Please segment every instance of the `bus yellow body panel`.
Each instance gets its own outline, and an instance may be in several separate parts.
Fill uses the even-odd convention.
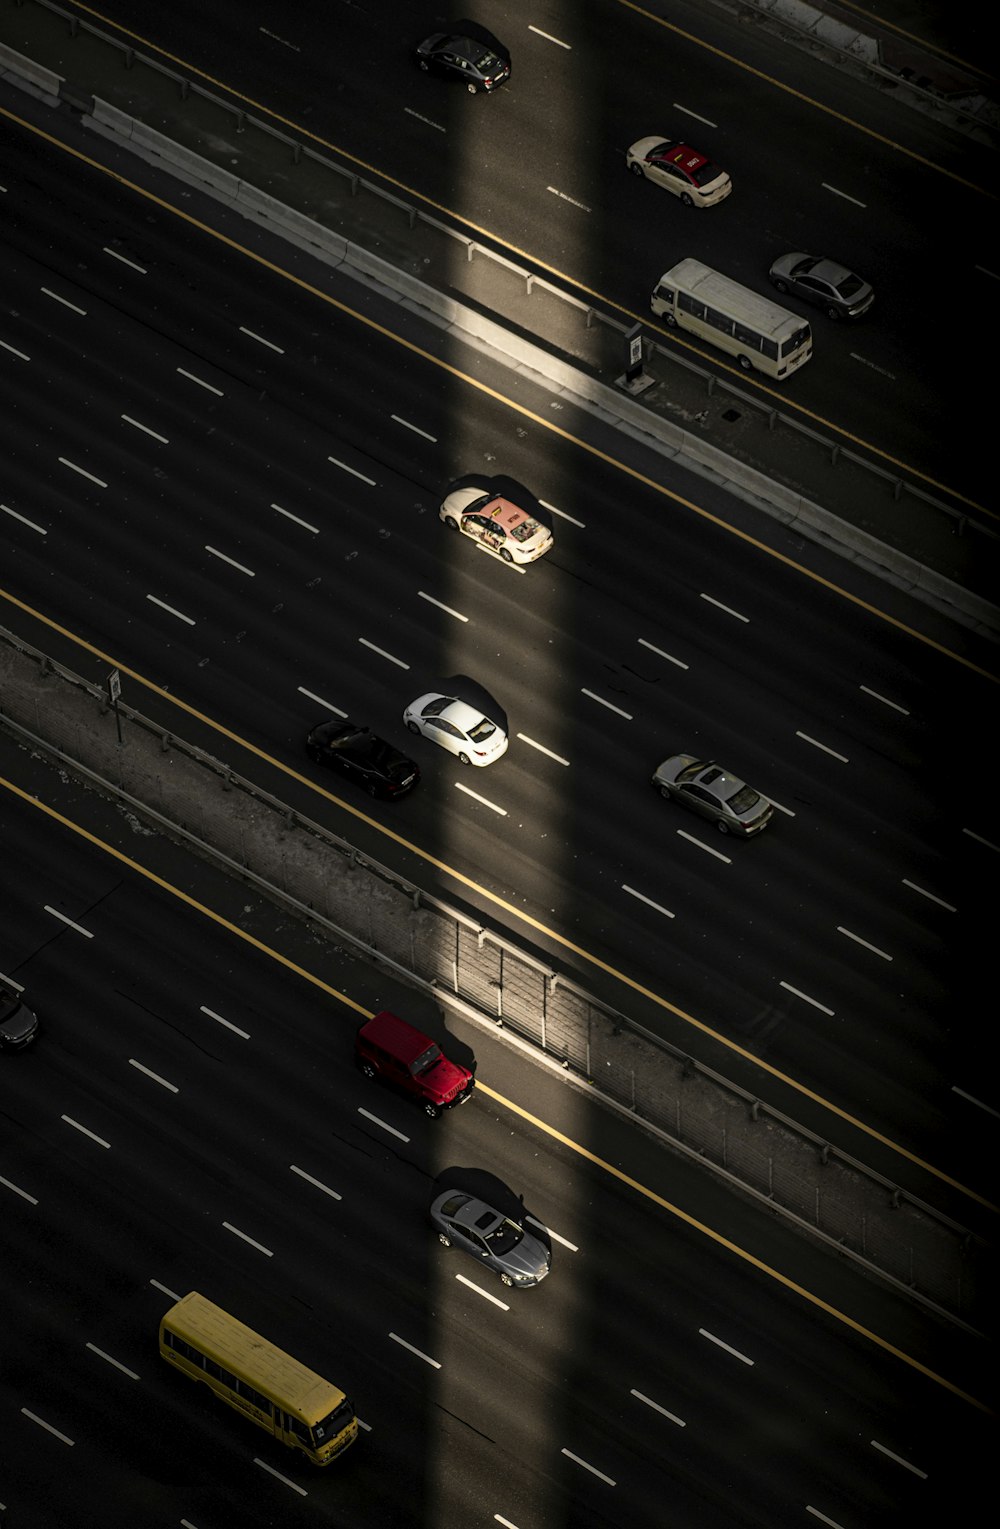
[[[289,1446],[301,1450],[318,1465],[325,1465],[357,1439],[357,1419],[345,1393],[194,1291],[177,1302],[161,1319],[159,1338],[160,1355],[181,1372],[208,1385],[218,1397]]]

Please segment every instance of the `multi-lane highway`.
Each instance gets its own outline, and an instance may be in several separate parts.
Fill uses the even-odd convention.
[[[824,1098],[991,1200],[996,1185],[981,1036],[990,942],[983,897],[997,842],[979,784],[996,684],[989,648],[565,404],[423,330],[416,319],[52,118],[45,124],[93,164],[4,119],[0,431],[3,620],[95,678],[120,663],[137,702],[177,732],[197,724],[221,756],[245,738],[267,783],[421,885],[466,899],[628,1010],[756,1090],[755,1055],[817,1094],[818,1129],[835,1134]],[[245,1522],[538,1526],[830,1523],[842,1529],[941,1519],[984,1470],[987,1390],[977,1347],[849,1281],[834,1298],[805,1248],[766,1255],[722,1211],[706,1236],[644,1193],[677,1198],[670,1165],[463,1028],[481,1063],[478,1097],[436,1131],[397,1100],[368,1094],[349,1063],[354,1012],[128,872],[10,796],[3,804],[6,915],[0,962],[30,981],[46,1027],[34,1054],[2,1059],[5,1334],[1,1386],[10,1524]],[[964,267],[982,207],[978,150],[959,158],[949,135],[742,32],[698,10],[698,37],[663,31],[630,7],[490,7],[516,61],[511,87],[489,101],[427,85],[404,51],[433,22],[412,6],[298,10],[299,37],[267,7],[241,19],[238,70],[224,13],[157,16],[121,1],[115,18],[545,263],[638,312],[651,272],[695,252],[752,282],[781,248],[822,244],[876,281],[877,318],[855,336],[816,321],[818,355],[794,385],[797,401],[972,498],[983,497],[982,459],[951,444],[981,430],[963,390],[940,384],[968,362],[969,330],[914,325],[924,261],[975,291]],[[349,1387],[365,1428],[336,1472],[305,1474],[162,1370],[154,1329],[171,1296],[198,1287]],[[552,1232],[554,1275],[521,1302],[463,1284],[424,1223],[429,1189],[441,1172],[487,1167]],[[359,820],[280,770],[304,771],[304,732],[327,710],[347,712],[411,750],[424,775],[414,796],[389,809],[342,789]],[[556,531],[554,552],[521,574],[445,532],[436,515],[444,485],[471,470],[506,473],[538,495]],[[774,798],[776,819],[754,843],[735,843],[656,798],[648,779],[660,758],[687,748],[718,758]],[[624,175],[626,143],[662,126],[665,101],[733,175],[738,189],[721,208],[693,214]],[[473,772],[402,730],[405,704],[451,682],[491,694],[512,738],[502,762]],[[409,1000],[378,977],[347,966],[335,984],[365,1009]],[[266,926],[266,913],[188,866],[184,884]],[[574,1150],[580,1142],[637,1180],[629,1189]],[[201,713],[183,719],[144,680]]]
[[[418,793],[383,818],[398,834],[717,1029],[961,1178],[985,1179],[955,1054],[973,1020],[955,993],[974,990],[985,939],[982,906],[962,895],[989,863],[988,828],[970,802],[950,801],[938,778],[947,758],[973,760],[983,746],[977,725],[994,687],[961,652],[942,651],[886,619],[886,611],[919,612],[854,578],[861,604],[772,554],[799,551],[764,522],[768,545],[737,539],[746,517],[723,494],[609,438],[603,453],[581,443],[567,409],[549,431],[543,396],[518,388],[522,412],[328,302],[329,274],[308,272],[323,289],[304,289],[111,180],[11,130],[7,169],[7,317],[3,423],[8,591],[277,757],[299,765],[304,731],[329,706],[402,740],[401,709],[424,690],[473,682],[496,698],[513,740],[507,757],[471,778],[428,744],[412,741],[425,775]],[[455,473],[487,467],[520,477],[554,510],[555,551],[522,575],[448,535],[435,515],[441,488]],[[681,747],[721,759],[776,800],[777,819],[757,842],[736,845],[656,798],[648,781],[657,761]],[[685,1026],[661,1010],[664,1033],[691,1045]],[[414,862],[374,831],[380,854]]]
[[[998,183],[991,149],[798,49],[785,47],[731,9],[673,1],[651,9],[605,0],[489,4],[474,15],[500,37],[512,54],[512,79],[493,96],[474,98],[416,70],[410,52],[417,40],[450,20],[410,0],[365,5],[223,6],[206,11],[193,1],[151,11],[141,0],[116,0],[100,8],[102,26],[176,67],[350,157],[359,165],[621,309],[649,320],[649,293],[662,271],[691,254],[766,292],[774,257],[796,249],[831,255],[874,283],[876,306],[863,325],[843,328],[811,309],[816,357],[784,390],[784,399],[849,440],[997,514],[988,452],[978,448],[990,430],[987,394],[972,383],[979,355],[995,348],[995,263],[983,257]],[[685,138],[730,173],[735,191],[723,204],[697,212],[625,172],[625,151],[647,133]]]
[[[477,1055],[479,1088],[468,1105],[432,1124],[415,1106],[366,1082],[350,1063],[358,1013],[389,1003],[445,1036],[434,1005],[326,948],[251,895],[161,846],[161,880],[145,878],[98,847],[114,828],[115,810],[3,744],[4,767],[64,819],[4,793],[5,939],[24,956],[20,971],[44,1025],[34,1051],[0,1058],[6,1138],[0,1184],[3,1225],[0,1500],[19,1529],[51,1529],[68,1523],[229,1525],[513,1526],[517,1529],[755,1527],[818,1522],[855,1529],[940,1520],[948,1501],[985,1477],[991,1429],[975,1348],[843,1268],[833,1275],[771,1221],[708,1193],[696,1224],[671,1210],[695,1174],[482,1032],[452,1020],[450,1051]],[[347,1389],[363,1424],[357,1447],[323,1474],[295,1460],[243,1420],[165,1369],[155,1346],[159,1315],[186,1290],[199,1289]],[[552,1239],[553,1273],[536,1291],[511,1292],[436,1240],[425,1211],[438,1181],[519,1198]],[[286,959],[282,965],[242,939],[235,917]],[[218,917],[211,922],[171,892],[176,881]]]

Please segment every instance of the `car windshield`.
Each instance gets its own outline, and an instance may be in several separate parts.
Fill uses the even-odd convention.
[[[691,177],[698,186],[705,186],[719,178],[722,173],[717,166],[707,161],[691,171]]]
[[[503,1255],[508,1253],[520,1243],[524,1235],[523,1229],[511,1220],[505,1219],[495,1226],[493,1230],[485,1233],[485,1239],[492,1253],[496,1255]]]
[[[510,535],[518,542],[526,542],[536,534],[540,529],[539,523],[529,518],[527,518],[519,523],[509,527]]]
[[[438,696],[428,703],[423,709],[421,714],[424,716],[440,716],[447,708],[453,704],[453,698],[445,696]]]
[[[839,283],[835,284],[835,290],[842,299],[848,300],[862,290],[863,283],[857,276],[848,273]]]
[[[761,800],[758,793],[744,783],[727,800],[729,808],[736,814],[741,816],[750,812]]]
[[[366,754],[369,761],[373,766],[381,768],[391,768],[396,761],[397,753],[395,747],[384,740],[370,735],[367,740]]]
[[[481,718],[468,732],[468,736],[470,740],[477,743],[486,741],[496,730],[495,724],[485,718]]]
[[[409,1064],[409,1071],[414,1076],[418,1076],[434,1065],[441,1057],[442,1053],[436,1043],[432,1043],[428,1048]]]

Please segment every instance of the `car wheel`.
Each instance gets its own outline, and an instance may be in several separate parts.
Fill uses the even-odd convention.
[[[503,560],[509,564],[513,562],[512,554],[508,548],[502,547],[499,554],[502,560]]]
[[[774,285],[779,292],[784,294],[789,291],[787,282],[779,278],[772,278]]]
[[[663,315],[666,325],[671,328],[676,327],[677,322],[676,317],[671,311]]]
[[[445,524],[451,531],[458,532],[460,528],[459,523],[457,520],[449,516],[445,518]]]
[[[749,357],[742,353],[738,358],[738,363],[742,371],[750,373],[753,369],[752,363]]]
[[[694,205],[692,198],[687,192],[682,192],[679,198],[683,206],[690,208]]]
[[[373,799],[378,797],[379,793],[378,785],[375,782],[367,786],[367,792]]]
[[[366,1061],[361,1064],[361,1069],[365,1077],[373,1081],[377,1075],[377,1071],[374,1065],[370,1061]]]
[[[451,1240],[445,1232],[438,1232],[438,1239],[441,1245],[445,1247],[451,1247]]]
[[[660,793],[663,798],[669,800],[672,794],[669,787],[665,785],[660,785],[659,788]]]
[[[840,310],[833,306],[828,306],[826,311],[829,318],[835,321],[840,319]]]
[[[457,756],[462,764],[467,766],[471,763],[469,757],[465,752],[460,752]]]
[[[467,87],[468,92],[473,95],[477,93],[478,87],[473,83],[469,83]]]
[[[645,175],[641,164],[637,162],[633,162],[628,167],[631,173],[642,178]]]
[[[430,1119],[437,1119],[441,1112],[440,1107],[430,1101],[424,1104],[424,1112]]]
[[[508,1287],[512,1287],[514,1282],[512,1276],[507,1273],[501,1273],[500,1277],[501,1283]]]
[[[717,824],[719,831],[724,834],[728,834],[730,830],[728,823],[724,820],[720,819]]]
[[[429,62],[425,59],[421,59],[419,62],[420,69],[426,72],[429,70]]]
[[[415,734],[420,735],[420,727],[412,720],[408,720],[406,725],[407,725],[408,730]]]

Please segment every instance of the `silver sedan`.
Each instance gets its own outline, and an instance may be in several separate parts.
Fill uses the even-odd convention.
[[[869,310],[874,300],[873,288],[865,280],[837,262],[824,257],[816,257],[803,252],[794,252],[778,257],[769,270],[769,278],[780,293],[788,293],[821,307],[831,319],[858,319]]]
[[[449,1190],[434,1198],[430,1208],[430,1219],[438,1234],[439,1241],[446,1247],[454,1246],[475,1258],[499,1275],[501,1282],[507,1286],[523,1288],[536,1285],[550,1273],[551,1253],[544,1243],[520,1224],[467,1193]]]
[[[716,763],[702,761],[692,754],[676,754],[663,761],[653,774],[652,783],[664,798],[677,800],[701,815],[715,822],[720,832],[750,837],[762,830],[772,817],[774,808],[770,802],[739,778],[725,771]]]

